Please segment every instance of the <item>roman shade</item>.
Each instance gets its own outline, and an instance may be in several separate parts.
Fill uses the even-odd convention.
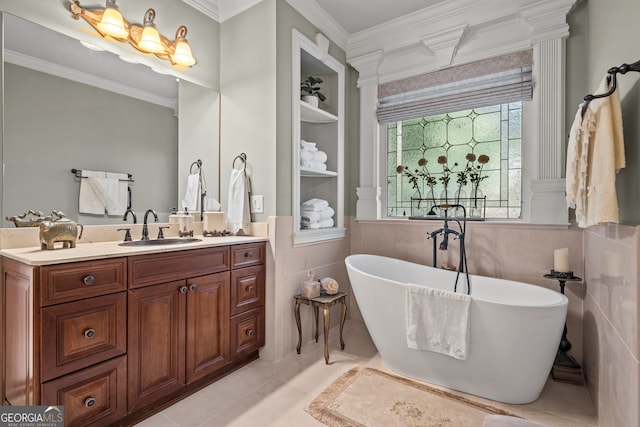
[[[392,82],[384,83],[378,86],[378,99],[377,118],[380,123],[389,123],[468,109],[519,101],[531,100],[532,96],[532,63],[533,53],[530,49],[493,58],[448,68]]]

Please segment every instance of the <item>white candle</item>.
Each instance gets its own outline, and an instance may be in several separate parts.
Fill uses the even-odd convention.
[[[554,249],[554,270],[557,272],[561,272],[565,273],[570,271],[569,264],[569,257],[568,248]]]

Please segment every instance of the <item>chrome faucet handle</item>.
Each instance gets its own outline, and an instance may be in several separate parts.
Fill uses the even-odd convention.
[[[130,228],[119,228],[121,229],[117,229],[117,231],[125,231],[124,241],[131,241],[132,239],[130,231]]]

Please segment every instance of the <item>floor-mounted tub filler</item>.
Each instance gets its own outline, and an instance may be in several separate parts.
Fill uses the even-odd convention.
[[[345,261],[353,292],[371,337],[386,365],[398,374],[505,403],[522,404],[534,401],[539,397],[552,367],[566,319],[568,299],[559,292],[524,283],[474,275],[470,275],[471,289],[469,311],[469,331],[468,350],[465,361],[436,352],[410,349],[407,344],[406,321],[406,288],[411,284],[452,291],[456,276],[455,272],[381,256],[357,254],[346,257]],[[466,294],[466,283],[462,290],[458,285],[458,292]]]

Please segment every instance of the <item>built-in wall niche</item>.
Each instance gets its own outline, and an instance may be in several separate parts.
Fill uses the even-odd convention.
[[[190,166],[197,158],[202,160],[207,182],[207,197],[219,198],[219,92],[168,75],[155,72],[145,65],[126,62],[110,52],[90,50],[75,39],[4,12],[4,105],[3,152],[4,174],[2,193],[2,217],[20,214],[32,208],[47,213],[53,209],[61,210],[69,217],[84,224],[122,224],[122,217],[83,215],[78,214],[79,179],[70,172],[72,168],[131,173],[132,207],[140,216],[147,209],[155,209],[164,222],[172,207],[179,207],[185,191]],[[10,222],[4,220],[3,227],[14,227]]]
[[[311,41],[295,29],[292,33],[293,43],[292,62],[292,112],[293,188],[292,203],[294,244],[304,244],[345,237],[344,221],[344,107],[345,73],[344,65],[328,54],[328,41],[320,34],[316,36],[316,42]],[[301,204],[311,199],[325,199],[334,212],[332,225],[323,225],[317,228],[301,223]],[[323,81],[320,85],[320,91],[327,99],[316,107],[301,100],[300,85],[308,76],[320,77]],[[301,153],[301,140],[315,144],[317,149],[326,153],[326,160],[321,169],[305,163]]]

